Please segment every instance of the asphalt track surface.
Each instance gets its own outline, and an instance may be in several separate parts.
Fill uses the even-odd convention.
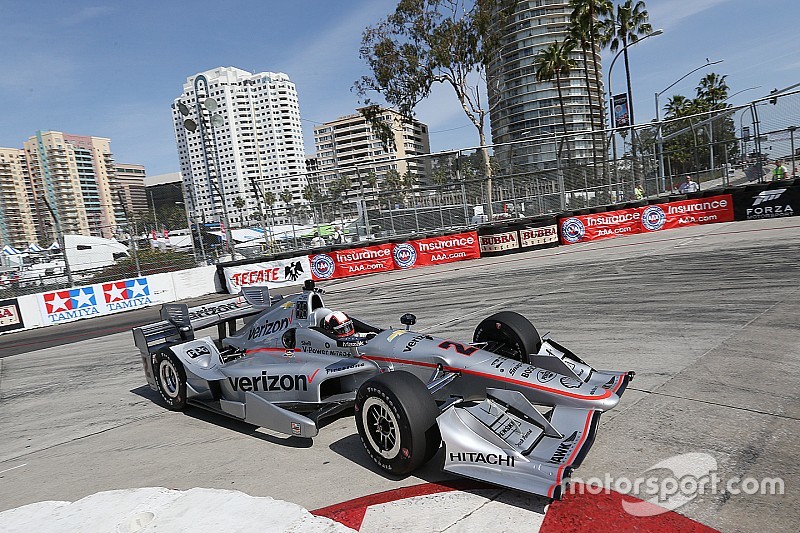
[[[695,497],[676,511],[721,531],[796,531],[800,513],[796,502],[800,480],[797,458],[800,451],[800,347],[800,219],[790,218],[700,226],[329,283],[326,304],[378,325],[398,325],[398,317],[409,310],[419,317],[415,330],[467,341],[481,318],[505,308],[523,313],[537,326],[599,368],[635,370],[638,374],[617,408],[602,417],[595,445],[573,477],[637,479],[670,457],[702,453],[714,458],[719,479],[781,477],[785,494],[738,494],[720,489]],[[292,502],[313,510],[384,491],[430,482],[450,483],[456,479],[438,470],[436,458],[411,477],[389,478],[374,469],[356,434],[352,415],[330,421],[313,441],[285,436],[192,408],[184,413],[169,412],[144,382],[140,360],[128,329],[115,333],[108,330],[124,325],[118,317],[111,326],[98,320],[0,337],[0,349],[26,351],[0,360],[0,511],[43,500],[74,500],[109,489],[160,486],[185,490],[194,487],[233,489]],[[36,338],[54,335],[71,343],[30,352]],[[531,497],[516,499],[518,506],[542,507],[543,500]],[[95,330],[92,338],[76,341],[77,329]]]

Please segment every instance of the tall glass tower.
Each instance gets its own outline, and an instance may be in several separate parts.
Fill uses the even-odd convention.
[[[538,52],[555,42],[561,43],[568,37],[571,9],[568,0],[528,0],[517,2],[514,12],[497,30],[503,34],[501,50],[497,57],[487,65],[488,92],[493,143],[497,144],[531,138],[545,139],[552,135],[553,141],[539,140],[510,147],[496,147],[495,154],[501,165],[510,163],[517,168],[523,167],[532,170],[548,170],[556,167],[557,154],[561,151],[563,161],[568,156],[570,166],[593,164],[592,139],[587,135],[569,135],[569,143],[560,145],[555,140],[555,136],[563,137],[562,113],[555,80],[537,81],[535,59]],[[590,45],[585,60],[581,48],[577,46],[571,56],[575,63],[568,76],[560,77],[567,134],[591,131],[593,121],[596,129],[602,128],[602,85],[599,99],[595,82],[595,65]],[[598,158],[602,149],[601,136],[596,136]],[[594,49],[599,68],[599,49]]]

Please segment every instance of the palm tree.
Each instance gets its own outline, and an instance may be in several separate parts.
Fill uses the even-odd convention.
[[[232,203],[233,207],[239,210],[240,216],[240,223],[242,228],[244,226],[245,218],[243,212],[244,207],[246,206],[246,202],[241,196],[237,196]]]
[[[571,32],[572,36],[581,43],[584,57],[584,66],[587,61],[587,41],[591,50],[591,54],[594,71],[595,94],[597,99],[597,104],[600,111],[600,121],[601,127],[596,129],[602,130],[605,126],[605,113],[604,92],[601,87],[598,45],[602,40],[601,35],[602,24],[598,21],[600,17],[607,17],[613,12],[613,3],[609,0],[570,0],[570,5],[573,10],[571,16],[572,27]],[[589,86],[588,69],[586,66],[586,81],[589,98],[590,115],[592,122],[592,129],[595,130],[594,123],[594,115],[591,111],[592,90]],[[600,135],[604,154],[608,153],[605,135]],[[594,140],[592,145],[595,170],[597,166]],[[607,159],[604,155],[603,160],[605,174],[608,176]]]
[[[676,94],[671,97],[665,105],[664,110],[666,113],[666,118],[674,118],[686,115],[688,110],[692,103],[689,99],[682,95]]]
[[[696,90],[697,98],[707,103],[710,109],[714,109],[717,105],[725,100],[728,96],[729,87],[725,81],[727,75],[720,76],[714,73],[709,73],[701,80]]]
[[[574,49],[575,43],[570,40],[566,40],[560,44],[557,40],[544,49],[540,50],[534,58],[534,67],[536,70],[536,79],[539,81],[546,81],[555,79],[562,118],[562,127],[565,138],[567,134],[566,118],[566,114],[561,84],[561,78],[569,76],[571,69],[575,68],[575,61],[569,58]],[[569,160],[569,143],[567,143],[568,152],[567,156]],[[560,160],[560,147],[557,156]]]
[[[607,19],[604,23],[604,34],[603,39],[609,46],[612,52],[616,52],[621,46],[623,53],[626,75],[628,103],[631,126],[635,125],[630,75],[628,52],[627,48],[628,44],[637,42],[640,36],[652,33],[652,27],[648,21],[649,16],[643,0],[637,0],[634,5],[632,0],[626,0],[624,3],[617,5],[616,12],[612,13],[612,18]]]

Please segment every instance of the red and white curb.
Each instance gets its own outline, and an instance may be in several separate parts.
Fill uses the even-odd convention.
[[[454,527],[459,531],[481,531],[485,533],[512,531],[544,532],[589,531],[596,533],[625,531],[713,533],[715,530],[672,511],[657,509],[659,514],[652,516],[632,516],[623,509],[622,501],[637,502],[641,505],[651,505],[634,498],[611,491],[592,494],[587,491],[565,495],[563,500],[551,502],[547,499],[515,491],[468,482],[451,484],[428,483],[375,494],[312,511],[316,515],[330,518],[348,527],[364,533],[375,533],[389,531],[440,532]]]

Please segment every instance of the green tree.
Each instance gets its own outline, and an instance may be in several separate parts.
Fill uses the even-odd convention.
[[[556,41],[540,51],[534,58],[534,66],[537,80],[544,81],[555,80],[561,112],[562,130],[565,138],[559,144],[558,157],[561,158],[561,146],[564,141],[567,145],[567,158],[570,159],[569,148],[569,142],[567,138],[566,114],[561,83],[562,77],[568,77],[571,69],[575,68],[575,61],[570,58],[575,45],[574,41],[566,40],[560,43]]]
[[[358,80],[354,86],[366,105],[362,112],[379,130],[385,143],[391,134],[386,124],[376,120],[380,115],[380,107],[365,96],[371,91],[376,91],[409,122],[413,116],[416,105],[429,95],[434,84],[446,84],[452,88],[465,114],[477,131],[487,178],[487,189],[491,198],[491,170],[484,128],[488,110],[481,100],[479,87],[473,84],[473,79],[485,79],[485,66],[500,48],[500,36],[491,30],[494,23],[510,15],[516,2],[508,0],[400,0],[394,12],[375,25],[366,28],[362,36],[360,55],[368,64],[371,74]]]
[[[639,37],[653,32],[652,27],[648,21],[649,15],[643,0],[637,0],[634,5],[633,0],[628,0],[616,6],[616,11],[603,22],[603,42],[608,44],[613,53],[622,48],[626,74],[627,92],[629,107],[630,121],[632,125],[635,123],[632,96],[629,59],[627,47],[629,43],[634,43],[638,41]]]
[[[233,207],[240,211],[240,227],[245,225],[245,219],[244,215],[243,210],[246,206],[246,202],[241,196],[237,196],[232,203]]]

